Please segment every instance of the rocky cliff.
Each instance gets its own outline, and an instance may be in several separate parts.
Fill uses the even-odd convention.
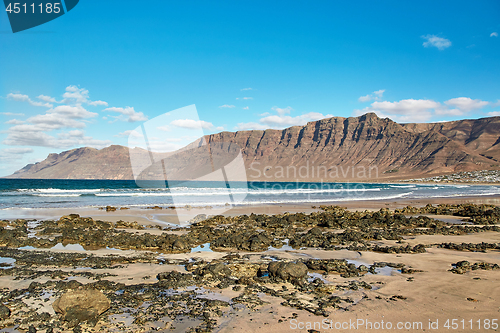
[[[500,165],[500,117],[427,124],[399,124],[389,119],[381,119],[372,113],[357,117],[344,118],[336,117],[311,122],[304,126],[295,126],[281,130],[260,130],[218,133],[204,137],[211,146],[223,142],[237,145],[241,150],[249,180],[301,180],[305,181],[320,180],[331,181],[335,180],[354,181],[401,179],[426,175],[435,175],[463,171],[498,169]],[[133,179],[128,148],[120,146],[112,146],[99,150],[88,148],[81,148],[51,155],[40,163],[29,165],[13,174],[11,178],[105,179]],[[180,156],[184,156],[192,170],[196,168],[196,155],[183,151]]]

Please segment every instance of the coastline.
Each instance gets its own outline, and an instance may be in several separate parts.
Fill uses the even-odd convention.
[[[16,318],[26,319],[26,310],[51,317],[51,322],[38,322],[35,316],[27,321],[42,328],[51,325],[60,328],[60,332],[71,332],[72,328],[52,307],[57,298],[74,291],[96,290],[112,301],[109,309],[99,316],[96,326],[83,322],[78,324],[84,331],[125,332],[144,332],[155,330],[180,333],[197,327],[216,332],[280,332],[343,331],[334,325],[348,323],[378,324],[419,323],[421,328],[400,330],[405,332],[444,331],[447,319],[454,319],[484,323],[497,318],[500,295],[500,216],[489,225],[462,224],[464,216],[428,214],[407,214],[399,237],[384,233],[393,229],[392,213],[377,215],[379,210],[442,204],[500,205],[500,195],[466,197],[348,201],[301,205],[289,204],[239,206],[226,211],[217,223],[203,222],[191,226],[183,220],[179,226],[175,216],[211,215],[217,209],[128,209],[111,211],[83,208],[8,210],[20,217],[35,219],[53,228],[56,236],[61,234],[69,240],[50,248],[0,247],[0,257],[16,259],[15,267],[2,270],[0,280],[4,305],[10,309],[12,317],[0,323],[0,329],[14,326]],[[94,241],[101,244],[104,238],[113,243],[113,238],[125,239],[121,246],[81,246],[76,239],[87,240],[86,230],[75,233],[79,225],[88,228],[86,217],[111,223],[112,228],[95,226],[103,237]],[[198,247],[174,249],[131,248],[149,242],[159,237],[182,237]],[[272,263],[302,265],[307,264],[307,274],[296,280],[288,275],[264,275],[259,271],[270,272]],[[371,238],[356,226],[358,214],[372,217],[371,223],[362,228],[380,232],[385,236]],[[333,221],[346,218],[354,224],[341,228],[313,222],[323,213]],[[346,235],[343,241],[352,246],[339,249],[326,244],[323,235]],[[4,230],[26,225],[29,233],[46,239],[42,226],[16,222]],[[210,244],[209,234],[222,227],[222,243]],[[362,332],[394,332],[394,327],[372,328],[355,326]],[[225,244],[236,240],[250,243],[247,248],[237,249]],[[388,219],[387,225],[371,229],[374,217]],[[458,273],[452,272],[462,261],[475,266]],[[258,245],[264,240],[251,238],[262,232],[271,235],[265,245]],[[258,218],[244,218],[252,214],[266,214],[264,224],[255,224]],[[312,216],[304,222],[289,220],[288,216]],[[483,331],[475,326],[471,328],[458,328],[455,332]],[[330,271],[314,268],[316,262],[331,266]],[[329,205],[347,207],[322,210],[318,207]],[[226,277],[215,268],[229,270]],[[439,329],[428,328],[438,321]],[[27,330],[29,326],[22,324],[17,329]],[[119,227],[117,221],[131,222]],[[415,225],[423,220],[428,227]],[[184,306],[176,301],[193,309],[185,313]],[[22,301],[12,297],[20,293]],[[359,247],[360,242],[370,247]],[[329,305],[321,300],[334,302]],[[406,234],[409,227],[413,232]]]
[[[0,210],[0,219],[57,219],[64,215],[77,214],[83,217],[92,217],[93,219],[114,222],[121,220],[127,222],[137,221],[146,225],[170,225],[179,223],[179,215],[181,224],[185,225],[193,217],[200,214],[209,216],[218,214],[217,209],[207,208],[196,208],[158,209],[117,207],[116,211],[106,211],[105,206],[97,208],[84,207],[80,208],[52,208],[8,209]],[[500,195],[486,195],[484,196],[474,196],[408,199],[403,198],[395,199],[343,201],[334,201],[317,203],[299,204],[248,205],[237,206],[223,212],[222,216],[231,216],[255,214],[265,214],[270,215],[301,212],[308,213],[319,210],[320,205],[334,205],[345,207],[350,210],[377,210],[381,208],[398,209],[408,206],[422,207],[428,204],[463,204],[467,203],[478,204],[487,204],[500,206]],[[186,215],[191,218],[181,218]],[[122,210],[119,208],[128,208]]]

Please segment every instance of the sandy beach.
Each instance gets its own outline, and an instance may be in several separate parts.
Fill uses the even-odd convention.
[[[62,209],[17,211],[9,218],[3,217],[0,256],[3,261],[0,279],[2,302],[9,312],[0,323],[0,332],[25,332],[36,326],[38,332],[176,332],[199,331],[222,332],[313,332],[317,331],[406,332],[475,332],[498,331],[500,288],[500,257],[499,196],[490,197],[344,202],[339,205],[347,208],[296,205],[246,206],[233,208],[220,217],[201,221],[186,228],[186,221],[176,222],[176,215],[212,215],[208,208],[172,211],[168,209],[130,209],[111,211],[95,209]],[[72,293],[86,293],[90,290],[100,293],[108,302],[106,307],[91,315],[75,315],[55,305],[56,300]],[[426,204],[444,204],[442,210],[429,209]],[[395,212],[407,206],[416,207],[417,213],[407,209]],[[30,223],[18,218],[35,219]]]

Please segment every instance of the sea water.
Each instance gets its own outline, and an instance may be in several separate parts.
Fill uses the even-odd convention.
[[[141,188],[132,180],[46,180],[0,179],[0,210],[7,210],[21,208],[74,208],[111,206],[141,208],[158,205],[163,207],[172,206],[181,207],[187,205],[193,207],[221,207],[229,205],[246,205],[328,203],[362,200],[377,200],[435,198],[494,195],[500,194],[500,186],[494,185],[403,184],[365,183],[275,182],[234,182],[228,183],[205,181],[196,181],[172,183],[151,183],[151,187]]]

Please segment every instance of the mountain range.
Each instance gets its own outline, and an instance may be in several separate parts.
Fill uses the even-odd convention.
[[[140,149],[114,145],[99,150],[94,148],[84,147],[49,155],[44,161],[27,165],[7,178],[58,179],[135,179],[129,157],[143,155],[145,166],[140,169],[150,177],[162,179],[164,168],[175,154],[177,162],[169,166],[176,170],[169,178],[182,179],[189,175],[196,179],[199,175],[195,172],[211,162],[203,157],[207,146],[221,150],[238,147],[244,162],[246,173],[249,180],[287,181],[361,181],[394,180],[459,172],[500,168],[500,117],[494,117],[434,123],[415,123],[399,124],[387,118],[382,119],[372,112],[358,117],[333,117],[308,123],[304,126],[294,126],[281,130],[269,129],[218,133],[203,137],[176,153],[153,153]],[[148,155],[158,162],[148,169],[150,163]]]

